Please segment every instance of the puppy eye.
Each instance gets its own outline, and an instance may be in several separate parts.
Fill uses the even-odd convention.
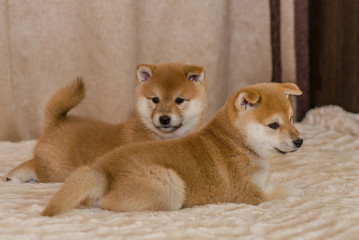
[[[272,124],[271,122],[268,126],[273,129],[278,129],[280,127],[278,123],[274,122]]]
[[[158,104],[160,101],[158,97],[155,97],[151,99],[153,103]]]
[[[180,104],[184,102],[184,99],[182,98],[177,98],[175,101],[176,104]]]

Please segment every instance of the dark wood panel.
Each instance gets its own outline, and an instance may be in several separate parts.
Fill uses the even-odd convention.
[[[270,5],[271,25],[271,37],[272,59],[272,82],[282,82],[281,76],[282,72],[281,65],[281,55],[280,34],[280,0],[270,0]]]
[[[302,90],[303,94],[297,98],[297,120],[302,120],[306,113],[310,107],[310,78],[309,73],[310,69],[309,62],[309,20],[308,22],[309,15],[308,11],[309,5],[309,0],[295,0],[295,10],[294,14],[295,26],[295,48],[296,70],[296,78],[298,86]]]
[[[359,0],[312,0],[310,3],[310,68],[311,66],[310,82],[311,106],[320,106],[328,104],[337,104],[352,112],[359,112]]]

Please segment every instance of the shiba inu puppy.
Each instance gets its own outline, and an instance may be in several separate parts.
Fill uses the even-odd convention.
[[[8,174],[7,181],[14,181],[27,182],[31,181],[50,182],[63,182],[70,173],[80,166],[90,164],[94,159],[116,147],[131,143],[155,140],[161,140],[177,138],[200,128],[203,124],[205,111],[207,107],[207,89],[205,72],[202,67],[177,63],[164,63],[156,65],[147,65],[143,64],[137,66],[136,108],[137,110],[136,117],[121,124],[111,124],[91,119],[66,115],[70,110],[82,101],[85,94],[85,88],[82,80],[78,79],[72,84],[60,90],[53,95],[46,106],[43,131],[34,150],[34,158],[21,164]]]
[[[207,125],[197,132],[178,139],[159,142],[152,142],[135,144],[116,149],[102,156],[91,165],[80,168],[67,178],[64,184],[41,214],[45,216],[53,216],[64,212],[76,206],[82,202],[105,209],[116,211],[175,210],[186,207],[205,204],[223,202],[257,204],[269,200],[282,198],[299,193],[296,189],[288,186],[267,183],[269,169],[266,159],[277,154],[283,154],[296,151],[302,145],[303,141],[292,120],[293,113],[290,102],[287,98],[289,94],[298,95],[302,93],[295,84],[264,83],[242,88],[232,95],[227,102]]]

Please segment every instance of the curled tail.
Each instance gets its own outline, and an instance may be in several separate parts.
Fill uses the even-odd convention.
[[[105,174],[95,169],[86,166],[77,170],[67,178],[63,186],[57,191],[41,214],[41,215],[46,216],[52,216],[60,214],[65,212],[77,206],[82,202],[89,198],[92,199],[97,199],[103,196],[107,190],[108,182],[107,178]]]
[[[66,118],[66,115],[70,110],[81,102],[85,95],[85,86],[82,78],[77,78],[73,83],[57,91],[50,99],[47,104],[45,108],[44,114],[45,118],[45,127],[52,124],[61,119]]]

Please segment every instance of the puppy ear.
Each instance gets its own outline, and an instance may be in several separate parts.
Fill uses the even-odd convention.
[[[137,75],[137,82],[140,83],[148,81],[151,77],[152,75],[152,71],[153,65],[141,64],[137,66],[136,77]]]
[[[198,66],[190,65],[186,65],[185,68],[185,74],[188,79],[192,82],[199,85],[205,85],[206,83],[205,72],[204,68]]]
[[[257,92],[250,90],[244,90],[246,91],[241,91],[238,95],[238,96],[235,102],[235,105],[238,111],[244,111],[250,108],[256,107],[256,105],[260,102],[261,98],[261,97],[258,92]]]
[[[280,85],[283,90],[283,91],[287,98],[290,96],[288,95],[301,95],[302,93],[302,92],[298,87],[296,84],[292,83],[284,83],[280,84]]]

